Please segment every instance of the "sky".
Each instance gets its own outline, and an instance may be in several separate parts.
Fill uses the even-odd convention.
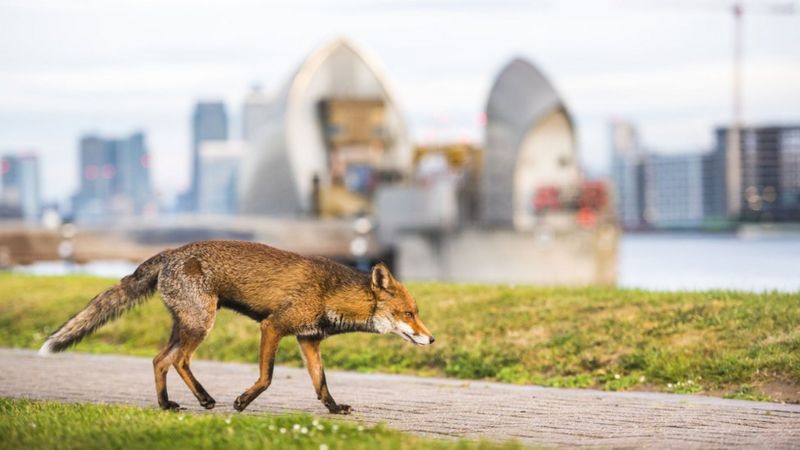
[[[190,113],[196,100],[221,99],[227,104],[233,138],[240,137],[241,102],[255,83],[274,93],[313,49],[336,37],[347,36],[381,63],[397,96],[415,142],[483,141],[480,117],[495,75],[514,57],[525,57],[547,74],[575,117],[580,158],[588,173],[601,176],[607,172],[610,155],[609,121],[627,120],[638,126],[644,146],[666,153],[708,150],[712,143],[712,128],[730,122],[732,97],[733,18],[730,1],[705,0],[483,1],[470,0],[292,1],[84,0],[80,2],[21,0],[0,0],[0,153],[35,152],[40,156],[44,199],[64,202],[78,185],[78,138],[88,132],[114,137],[142,129],[147,133],[155,187],[165,201],[189,185]],[[744,2],[744,120],[748,124],[800,123],[800,4],[796,1],[756,1]]]

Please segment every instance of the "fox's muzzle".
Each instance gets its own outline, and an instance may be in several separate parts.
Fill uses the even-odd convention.
[[[394,329],[392,332],[399,335],[408,341],[413,343],[416,345],[429,345],[435,342],[435,337],[428,333],[424,334],[416,331],[405,322],[397,322]]]

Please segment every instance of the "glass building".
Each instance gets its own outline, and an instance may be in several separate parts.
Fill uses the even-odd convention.
[[[28,221],[38,221],[41,211],[39,168],[37,155],[29,154],[4,156],[0,161],[0,173],[2,177],[2,197],[3,209],[9,211],[9,215],[18,217]]]

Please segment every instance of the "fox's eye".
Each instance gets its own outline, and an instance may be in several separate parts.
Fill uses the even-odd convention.
[[[405,312],[405,317],[409,319],[413,318],[413,313],[411,312]]]

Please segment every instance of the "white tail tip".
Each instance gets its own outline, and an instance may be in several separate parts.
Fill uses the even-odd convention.
[[[52,345],[51,341],[48,339],[42,346],[38,352],[39,357],[40,356],[47,356],[53,353],[51,345]]]

